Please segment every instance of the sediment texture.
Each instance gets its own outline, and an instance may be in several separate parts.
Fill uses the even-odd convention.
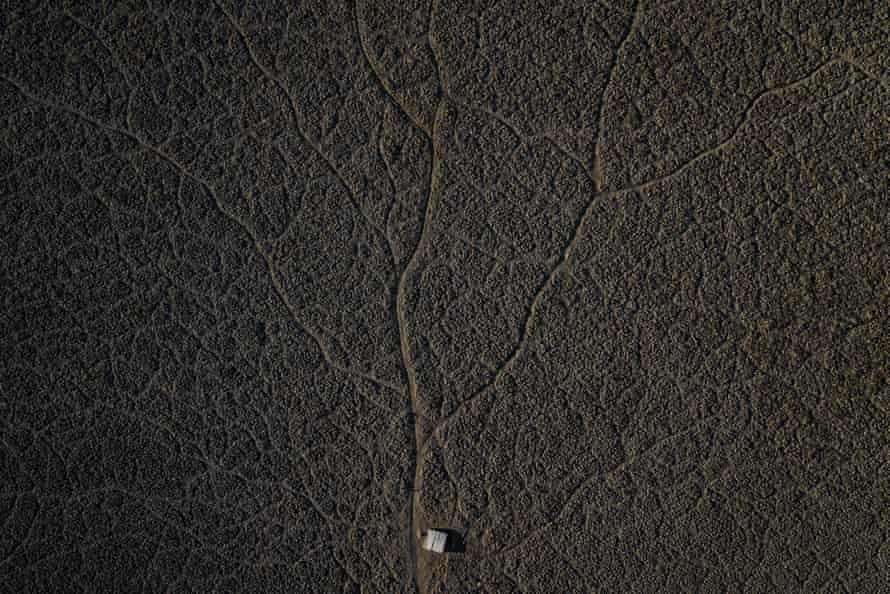
[[[890,180],[890,6],[886,2],[556,1],[543,2],[341,1],[339,2],[4,2],[0,20],[0,276],[2,283],[0,386],[0,591],[575,592],[881,592],[890,587]],[[466,550],[441,556],[421,551],[418,533],[431,525],[460,532]]]

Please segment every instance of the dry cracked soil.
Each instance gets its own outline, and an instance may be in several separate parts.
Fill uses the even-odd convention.
[[[0,592],[336,592],[341,593],[890,592],[890,3],[880,0],[569,0],[47,1],[4,0],[0,12]],[[459,546],[440,556],[421,550],[420,534],[429,527],[448,529]]]

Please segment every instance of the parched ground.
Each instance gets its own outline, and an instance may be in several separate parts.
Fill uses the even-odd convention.
[[[126,2],[5,0],[0,17],[0,592],[533,592],[889,592],[890,573],[890,4],[882,0],[460,1],[435,0]],[[421,551],[419,534],[430,526],[451,529],[464,550],[439,556]]]

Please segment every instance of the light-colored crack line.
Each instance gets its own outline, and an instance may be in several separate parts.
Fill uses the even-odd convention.
[[[298,322],[303,330],[312,337],[319,347],[324,357],[334,369],[365,379],[379,386],[388,388],[397,392],[401,392],[403,387],[379,379],[368,373],[351,370],[335,363],[324,345],[323,340],[305,325],[299,321],[296,308],[292,305],[283,286],[278,278],[278,273],[271,256],[264,251],[257,240],[253,238],[256,251],[264,259],[274,290],[293,319]],[[391,414],[399,414],[384,405],[371,399],[367,399],[372,404]]]
[[[697,421],[687,428],[659,439],[643,450],[633,455],[611,469],[590,475],[569,492],[565,501],[556,512],[553,518],[532,531],[515,544],[488,554],[473,556],[473,559],[482,560],[502,557],[528,544],[531,540],[559,522],[562,515],[572,504],[573,500],[587,487],[597,480],[603,480],[626,470],[634,463],[665,445],[690,434],[702,428],[715,419],[720,417],[722,413],[715,413]]]
[[[416,372],[411,353],[407,325],[406,292],[409,278],[416,269],[419,257],[425,249],[431,232],[432,219],[437,205],[439,194],[440,157],[437,141],[437,128],[444,109],[444,102],[440,102],[435,113],[432,129],[427,136],[430,140],[432,156],[429,190],[421,235],[410,260],[400,275],[395,302],[400,339],[400,348],[408,382],[409,402],[414,421],[415,441],[415,468],[408,511],[409,517],[408,552],[410,573],[407,577],[415,589],[422,592],[425,584],[418,562],[419,515],[417,511],[418,500],[415,495],[420,483],[421,466],[419,462],[420,445],[423,439],[421,425],[418,421],[423,415],[417,391]],[[394,261],[395,255],[390,239],[383,230],[373,224],[361,208],[354,193],[333,162],[311,140],[306,132],[299,126],[299,113],[295,100],[282,81],[266,69],[256,57],[246,34],[237,22],[217,1],[217,6],[226,17],[239,36],[255,66],[270,80],[276,84],[289,100],[293,113],[294,123],[303,139],[326,163],[346,189],[353,201],[355,207],[370,226],[378,230],[387,242]],[[361,38],[361,25],[356,4],[356,20],[363,52],[374,70],[374,66]],[[396,101],[413,123],[417,124],[400,103]],[[271,260],[266,261],[271,266]]]
[[[441,62],[438,53],[438,43],[433,34],[434,20],[437,9],[437,0],[430,0],[429,14],[427,26],[427,40],[433,60],[433,63],[439,83],[440,90],[446,95],[446,85],[441,66]]]
[[[510,371],[521,354],[532,333],[538,310],[546,295],[552,288],[561,274],[568,271],[570,261],[573,252],[576,248],[588,221],[597,203],[609,194],[602,193],[601,173],[597,175],[600,165],[599,146],[602,140],[599,132],[594,152],[595,158],[593,174],[589,173],[585,167],[579,163],[582,169],[592,178],[595,188],[595,193],[576,224],[570,240],[564,248],[559,261],[536,292],[527,311],[521,337],[504,363],[499,366],[492,379],[461,403],[449,414],[438,421],[423,444],[424,452],[429,444],[429,438],[438,433],[472,404],[478,400],[500,381],[503,376]],[[613,74],[616,68],[622,49],[637,27],[640,13],[640,3],[638,2],[634,18],[627,33],[616,51],[616,56],[610,69],[610,75],[602,94],[600,110],[600,127],[602,123],[603,104]],[[501,117],[491,114],[506,125],[516,134],[522,136],[517,129]]]
[[[131,90],[133,88],[130,82],[130,76],[136,77],[128,72],[116,53],[100,34],[99,30],[94,28],[67,10],[63,10],[62,14],[67,18],[73,22],[80,28],[84,30],[103,47],[109,55],[110,59],[115,65],[118,72],[123,76],[125,85]]]
[[[418,392],[416,368],[411,351],[407,314],[407,295],[409,279],[417,270],[419,259],[425,250],[432,232],[433,218],[438,206],[440,167],[440,153],[437,141],[437,130],[444,108],[444,103],[440,101],[435,112],[431,130],[422,124],[391,88],[381,68],[372,55],[367,43],[367,27],[361,16],[359,0],[355,0],[354,7],[357,33],[362,53],[371,71],[386,95],[392,100],[412,124],[429,139],[432,154],[428,194],[420,236],[411,257],[400,275],[396,292],[395,309],[399,331],[401,355],[408,382],[410,411],[413,418],[415,438],[415,462],[408,511],[407,555],[410,572],[406,577],[409,586],[420,592],[424,590],[426,581],[419,565],[418,540],[421,531],[417,494],[422,478],[422,466],[420,462],[421,445],[424,439],[421,421],[425,416]]]
[[[424,417],[422,404],[419,398],[416,376],[416,369],[411,352],[407,315],[407,291],[410,278],[417,270],[420,258],[429,242],[440,193],[441,159],[440,148],[438,144],[438,128],[446,105],[441,100],[434,115],[431,138],[431,148],[432,156],[428,194],[420,237],[412,255],[399,278],[396,302],[396,312],[399,330],[401,353],[409,388],[409,402],[414,420],[415,446],[415,464],[413,480],[408,510],[409,515],[408,554],[411,572],[409,578],[416,590],[423,592],[425,580],[419,565],[418,545],[421,526],[418,505],[417,491],[420,487],[422,470],[421,457],[422,447],[425,437],[422,433],[422,426],[417,420]]]
[[[808,39],[811,35],[809,29],[803,32],[795,33],[789,30],[781,23],[781,19],[774,19],[769,15],[767,10],[762,10],[764,16],[778,28],[780,32],[785,34],[793,40],[800,42],[800,43],[843,62],[858,70],[867,77],[886,87],[890,83],[890,79],[885,75],[875,72],[852,57],[848,53],[840,52],[836,52],[826,48],[823,44],[817,43]],[[833,19],[827,22],[834,25],[839,19]]]
[[[732,146],[738,136],[747,125],[751,122],[754,110],[759,102],[767,96],[796,88],[809,82],[826,68],[833,64],[844,63],[841,58],[834,58],[823,63],[813,71],[802,77],[783,85],[767,88],[753,97],[738,124],[729,135],[717,144],[696,155],[677,167],[672,171],[661,176],[651,178],[641,183],[628,185],[617,189],[602,192],[601,197],[606,198],[614,197],[629,192],[645,190],[676,177],[704,159]],[[580,158],[564,148],[552,138],[545,137],[552,142],[556,148],[586,171],[586,166]],[[589,171],[589,177],[593,178],[593,173]]]
[[[376,79],[383,90],[413,124],[417,128],[430,140],[432,137],[432,132],[418,120],[416,116],[409,111],[405,104],[398,97],[387,80],[380,65],[372,58],[372,54],[366,40],[367,38],[367,25],[360,16],[359,4],[359,0],[355,0],[354,7],[358,39],[363,55]]]
[[[237,21],[221,4],[219,0],[215,0],[215,4],[225,17],[245,48],[251,61],[265,78],[275,84],[288,100],[294,121],[294,126],[301,138],[326,165],[346,191],[353,206],[368,226],[378,232],[383,238],[390,252],[390,256],[395,262],[395,253],[389,237],[381,226],[374,223],[361,206],[357,193],[348,182],[334,162],[310,137],[300,124],[300,113],[295,99],[288,89],[286,84],[261,63],[254,51],[246,32]]]
[[[636,32],[642,12],[641,8],[642,0],[637,0],[631,22],[625,35],[620,42],[614,55],[598,108],[598,116],[597,137],[594,147],[594,159],[592,175],[597,194],[603,191],[602,150],[604,128],[604,119],[606,98],[612,86],[615,74],[621,61],[621,57],[626,45]]]
[[[558,263],[551,271],[536,292],[527,311],[522,334],[505,362],[499,366],[492,379],[466,399],[462,401],[450,414],[441,418],[433,428],[423,445],[424,451],[428,445],[429,438],[438,433],[472,404],[488,393],[489,389],[497,385],[503,376],[510,371],[521,354],[532,333],[540,305],[543,301],[546,294],[551,290],[560,274],[567,271],[573,252],[576,248],[588,220],[602,195],[596,195],[589,203],[576,225],[572,236],[569,242],[565,247]]]
[[[798,79],[786,84],[765,89],[752,98],[739,123],[726,138],[717,144],[701,152],[677,167],[672,171],[661,176],[652,178],[644,182],[609,191],[602,195],[607,196],[612,196],[630,191],[637,191],[647,189],[657,184],[676,177],[704,159],[730,147],[744,128],[751,122],[753,112],[758,103],[765,97],[801,86],[812,80],[826,68],[833,64],[843,62],[836,58],[823,63],[814,71]]]

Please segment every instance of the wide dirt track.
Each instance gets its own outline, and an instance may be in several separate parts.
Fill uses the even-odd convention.
[[[890,4],[884,0],[464,0],[5,1],[0,9],[0,592],[576,593],[589,592],[890,592]],[[423,529],[451,529],[453,552],[437,556],[421,549]]]

